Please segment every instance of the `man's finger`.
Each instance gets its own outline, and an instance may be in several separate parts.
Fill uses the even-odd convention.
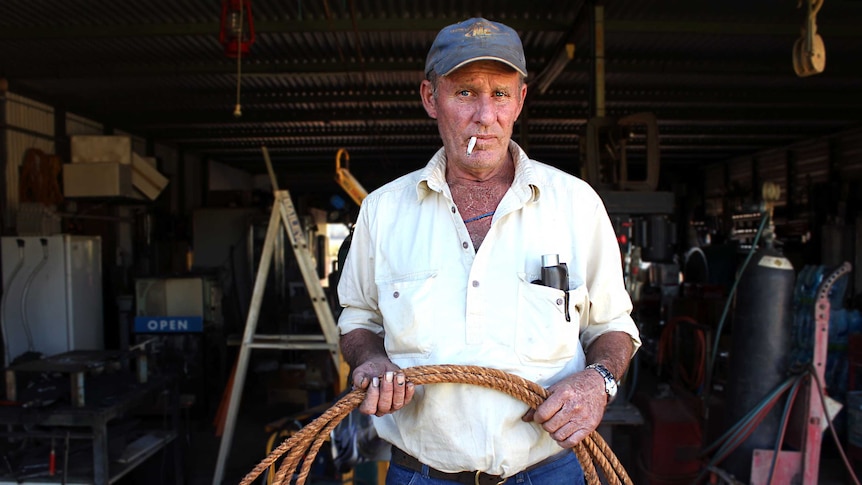
[[[414,395],[415,389],[415,385],[411,382],[407,382],[409,383],[406,383],[405,399],[404,403],[405,405],[409,403],[412,399]]]
[[[354,389],[363,389],[367,388],[369,384],[369,380],[367,376],[360,374],[354,374],[353,385]]]
[[[578,428],[574,423],[569,422],[560,427],[550,435],[554,438],[553,439],[562,444],[576,432]]]
[[[377,410],[380,393],[379,384],[379,377],[373,377],[371,383],[367,390],[365,398],[359,407],[360,412],[367,415],[371,415],[376,414]]]
[[[538,407],[533,416],[533,420],[538,424],[543,424],[550,420],[563,410],[565,402],[558,399],[552,394],[549,398],[540,405]]]
[[[573,433],[563,442],[559,442],[562,447],[567,448],[572,448],[580,442],[589,435],[591,431],[583,428],[579,428],[578,430]]]
[[[392,411],[393,389],[394,372],[388,370],[384,375],[383,379],[380,383],[380,392],[377,404],[377,415],[381,416]]]
[[[405,403],[406,395],[406,379],[403,373],[399,373],[394,376],[393,394],[392,401],[392,409],[395,410],[401,409]]]

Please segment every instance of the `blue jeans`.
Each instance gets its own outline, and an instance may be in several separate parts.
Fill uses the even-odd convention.
[[[521,472],[509,478],[504,484],[508,485],[585,485],[584,473],[574,453],[569,453],[562,458],[528,472]],[[386,479],[386,485],[449,485],[457,482],[439,479],[430,478],[427,473],[427,466],[424,472],[415,471],[390,463]]]

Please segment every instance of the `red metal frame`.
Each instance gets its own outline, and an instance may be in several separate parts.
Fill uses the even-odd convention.
[[[809,382],[809,412],[805,444],[804,471],[804,483],[817,483],[819,471],[819,465],[823,431],[823,426],[828,418],[823,408],[820,393],[821,385],[825,384],[825,374],[828,340],[828,330],[831,305],[829,299],[829,294],[834,284],[838,279],[851,271],[851,265],[845,262],[824,280],[819,287],[815,310],[815,339],[814,354],[812,364],[819,383],[815,382]]]
[[[802,402],[804,422],[799,422],[802,441],[802,452],[780,450],[771,484],[779,485],[790,484],[802,474],[802,483],[809,484],[817,483],[819,474],[819,466],[823,432],[827,418],[821,402],[820,391],[825,379],[828,339],[828,333],[831,305],[829,299],[829,293],[837,280],[851,271],[851,265],[845,262],[828,276],[819,286],[815,303],[815,333],[812,366],[819,385],[809,377],[807,384],[807,402]],[[751,485],[766,485],[772,460],[773,450],[755,450],[752,464]]]

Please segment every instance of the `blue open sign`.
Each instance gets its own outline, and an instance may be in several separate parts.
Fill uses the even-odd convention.
[[[136,316],[134,322],[134,331],[137,333],[198,333],[203,331],[203,317],[199,316]]]

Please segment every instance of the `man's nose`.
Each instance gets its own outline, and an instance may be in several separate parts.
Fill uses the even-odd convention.
[[[486,96],[482,96],[477,104],[476,117],[478,122],[485,126],[493,124],[496,118],[496,107],[492,98]]]

